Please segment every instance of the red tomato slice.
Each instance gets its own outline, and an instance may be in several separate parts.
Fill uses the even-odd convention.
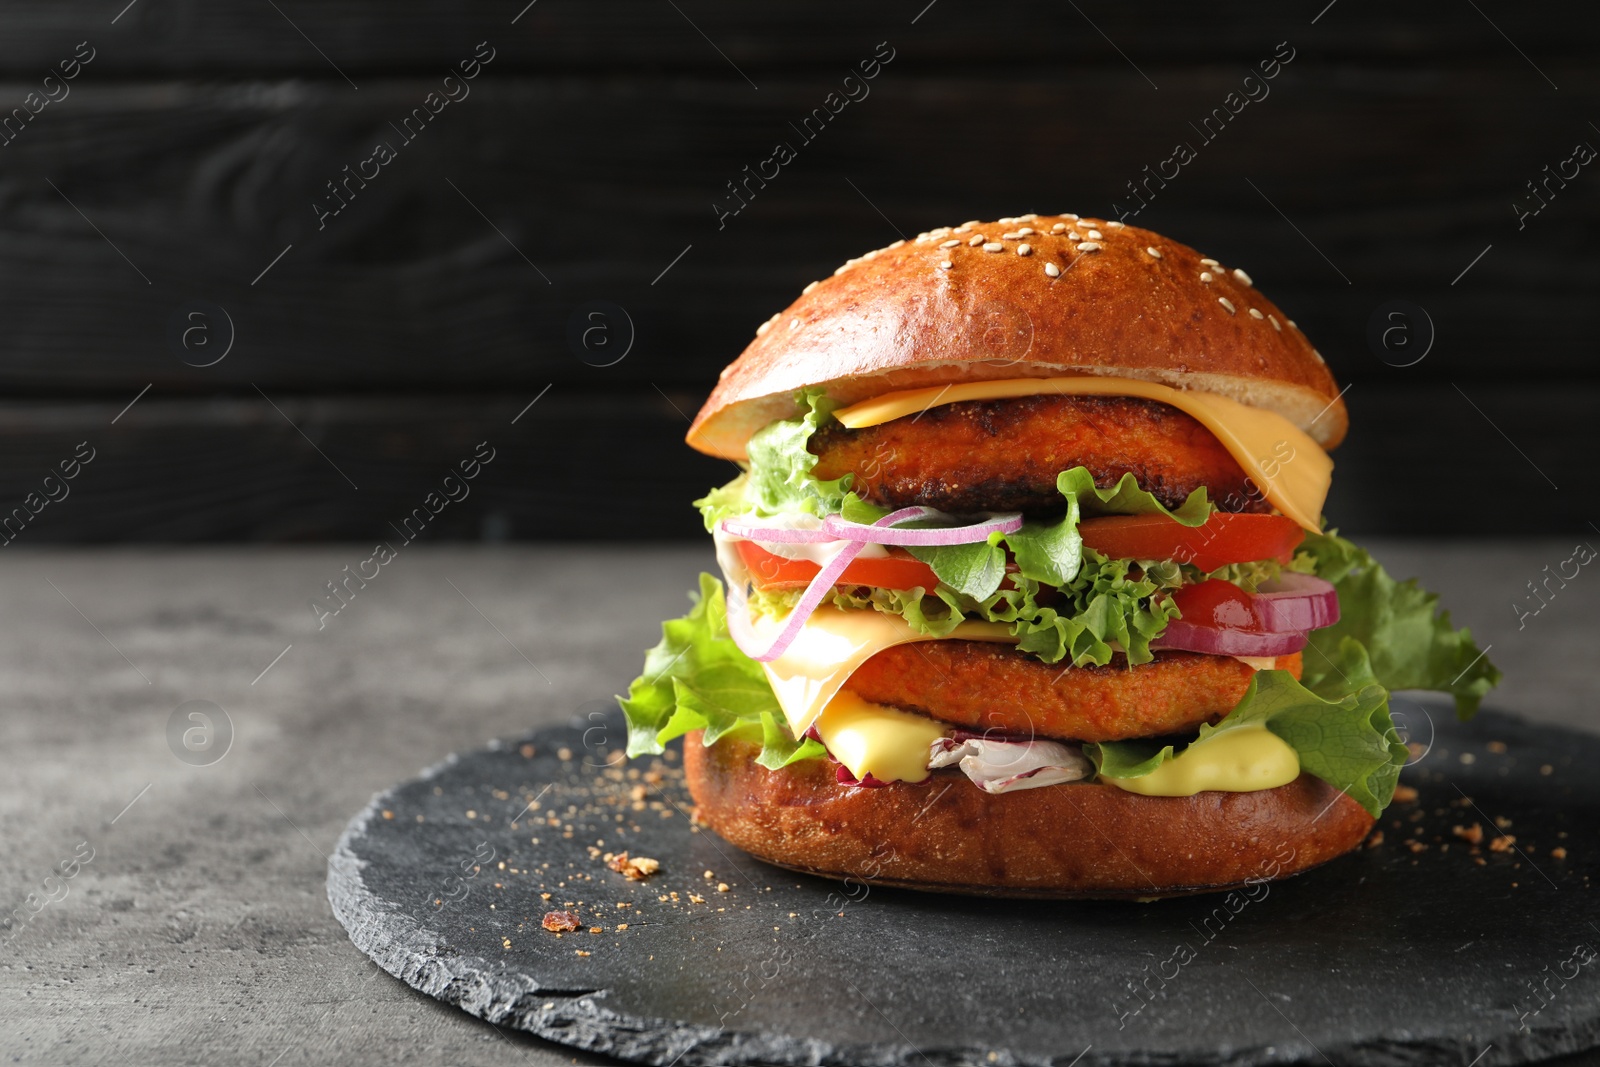
[[[1252,598],[1237,586],[1224,580],[1210,579],[1198,583],[1181,587],[1172,593],[1172,600],[1180,610],[1184,621],[1196,625],[1219,629],[1264,632],[1262,621],[1257,616]]]
[[[1286,564],[1304,537],[1304,531],[1294,520],[1276,515],[1215,512],[1199,527],[1187,527],[1163,515],[1109,516],[1086,519],[1079,526],[1085,545],[1111,558],[1172,559],[1210,571],[1228,564],[1273,559]]]
[[[920,587],[931,590],[938,584],[938,578],[929,566],[899,549],[890,549],[887,557],[855,559],[847,566],[836,585],[861,585],[900,590]],[[774,554],[749,541],[736,541],[735,547],[751,575],[751,581],[759,591],[807,587],[821,569],[818,564],[807,560],[792,559]]]

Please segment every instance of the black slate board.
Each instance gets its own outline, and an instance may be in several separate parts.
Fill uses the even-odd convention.
[[[1011,902],[942,897],[812,879],[766,866],[691,824],[677,757],[620,764],[623,727],[609,713],[455,757],[382,794],[348,826],[329,864],[328,898],[357,946],[409,985],[491,1022],[622,1059],[653,1064],[1343,1064],[1522,1064],[1600,1044],[1600,916],[1590,879],[1600,872],[1600,739],[1487,712],[1462,726],[1442,704],[1399,704],[1417,759],[1403,777],[1420,795],[1385,812],[1382,843],[1247,898],[1211,895],[1149,904]],[[633,883],[605,868],[601,855],[623,848],[661,861],[659,874]],[[602,931],[552,935],[539,925],[546,910],[579,901],[574,911]],[[1452,832],[1476,824],[1485,834],[1477,849]],[[1487,847],[1503,831],[1517,840],[1502,852]]]

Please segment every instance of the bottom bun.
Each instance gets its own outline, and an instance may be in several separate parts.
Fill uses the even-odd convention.
[[[1244,793],[1209,791],[1186,797],[1147,797],[1102,784],[1063,784],[996,795],[983,792],[957,771],[937,772],[923,783],[867,788],[838,784],[831,761],[810,759],[773,772],[754,763],[760,747],[728,736],[707,748],[696,731],[685,738],[684,769],[701,820],[734,845],[768,863],[812,875],[927,891],[1012,897],[1149,899],[1236,889],[1299,873],[1359,847],[1375,820],[1353,799],[1308,773],[1275,789]]]

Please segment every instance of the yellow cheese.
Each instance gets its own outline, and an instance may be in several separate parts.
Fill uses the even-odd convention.
[[[1104,782],[1141,795],[1170,797],[1189,796],[1205,790],[1248,792],[1270,789],[1292,782],[1301,772],[1294,748],[1262,726],[1247,726],[1224,732],[1193,744],[1149,774],[1138,778],[1102,778]]]
[[[857,668],[880,651],[901,644],[929,640],[929,636],[916,631],[902,617],[873,610],[847,610],[822,605],[811,615],[783,656],[762,665],[794,736],[799,737],[811,726]],[[969,621],[961,623],[948,637],[955,639],[1016,642],[1007,624]],[[763,618],[753,624],[758,636],[767,641],[783,623],[783,619]]]
[[[1003,379],[893,392],[843,408],[833,413],[840,423],[850,429],[870,427],[937,406],[961,401],[1011,398],[1043,394],[1129,396],[1161,402],[1186,412],[1213,433],[1278,510],[1312,532],[1321,531],[1320,517],[1331,480],[1332,462],[1323,449],[1285,416],[1210,393],[1179,390],[1159,383],[1118,377],[1074,376],[1070,377]]]
[[[921,782],[929,776],[928,764],[931,743],[947,734],[949,727],[930,718],[866,701],[848,689],[837,692],[814,725],[831,754],[859,780],[870,774],[882,781]]]

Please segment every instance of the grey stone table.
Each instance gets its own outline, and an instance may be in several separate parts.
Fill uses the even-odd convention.
[[[348,819],[378,791],[455,751],[559,721],[626,686],[663,618],[681,612],[696,572],[711,562],[707,548],[405,548],[336,615],[319,616],[307,604],[370,551],[356,545],[312,550],[15,551],[0,560],[0,913],[21,916],[0,938],[0,1058],[25,1064],[560,1064],[605,1062],[493,1028],[424,997],[379,971],[350,944],[323,897],[327,855]],[[1600,731],[1600,579],[1584,570],[1533,616],[1527,586],[1573,553],[1564,540],[1485,544],[1373,543],[1393,571],[1422,578],[1477,635],[1508,675],[1490,706],[1540,720]]]

